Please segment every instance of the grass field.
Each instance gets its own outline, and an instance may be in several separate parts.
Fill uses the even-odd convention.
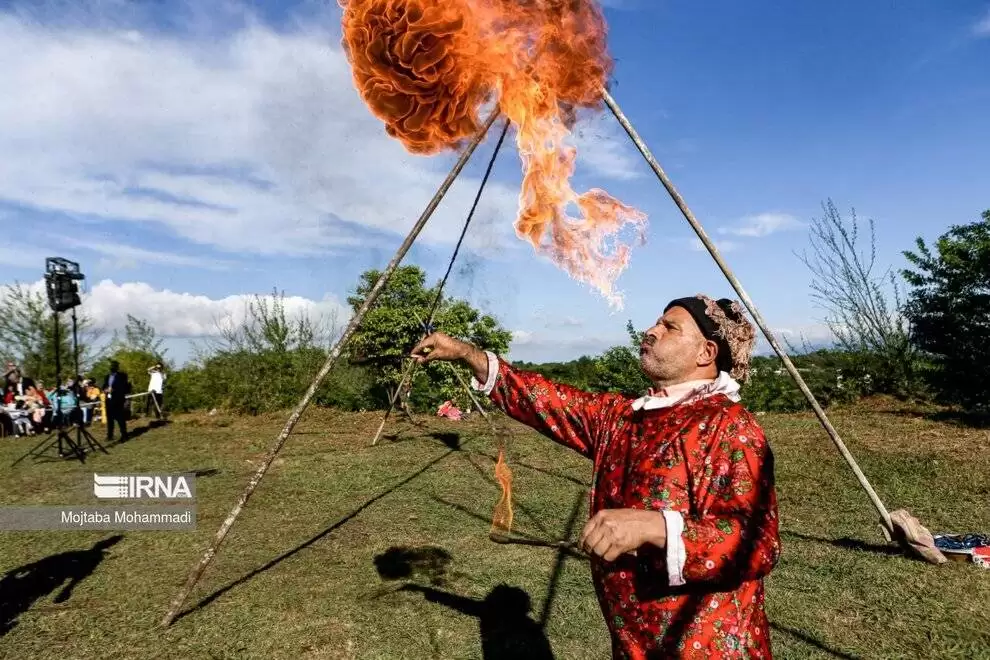
[[[490,593],[507,594],[516,611],[498,610],[515,636],[548,642],[556,659],[607,659],[609,639],[594,596],[586,561],[542,548],[495,545],[488,540],[490,515],[499,491],[492,478],[494,445],[482,422],[457,423],[428,417],[393,421],[379,446],[369,446],[380,415],[309,410],[236,523],[219,553],[170,630],[156,628],[170,601],[234,502],[284,421],[284,415],[250,419],[183,415],[87,461],[9,465],[34,444],[30,439],[0,439],[0,500],[5,504],[93,504],[92,472],[197,471],[198,529],[194,532],[8,532],[0,534],[2,624],[15,622],[0,640],[0,658],[483,658],[480,629],[491,625]],[[884,546],[871,505],[814,418],[809,415],[768,415],[761,417],[776,454],[784,553],[767,585],[774,651],[779,658],[990,658],[990,572],[954,561],[938,568],[906,558]],[[831,417],[890,510],[906,507],[934,532],[990,532],[990,435],[880,404],[831,413]],[[511,462],[515,477],[515,530],[540,538],[577,537],[586,518],[587,461],[506,420],[514,435]],[[55,603],[57,574],[76,571],[81,578],[65,602]],[[123,536],[101,556],[90,548],[116,533]],[[44,559],[25,580],[16,570]],[[484,658],[508,657],[493,649]]]

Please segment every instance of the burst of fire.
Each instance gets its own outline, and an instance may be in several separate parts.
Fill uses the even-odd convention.
[[[513,518],[512,503],[512,473],[504,459],[504,450],[500,448],[495,469],[495,476],[500,485],[502,490],[500,498],[494,508],[491,531],[506,535],[511,532]]]
[[[606,48],[606,24],[596,0],[339,0],[343,10],[343,47],[350,61],[356,86],[373,113],[385,123],[385,131],[414,153],[431,154],[458,148],[479,130],[484,105],[493,101],[517,128],[516,143],[524,168],[516,233],[573,277],[597,288],[614,305],[621,306],[621,297],[614,292],[614,282],[628,264],[630,247],[617,236],[627,223],[636,227],[642,240],[647,216],[597,188],[578,195],[569,184],[575,169],[576,149],[567,143],[579,109],[599,107],[600,91],[613,67]]]

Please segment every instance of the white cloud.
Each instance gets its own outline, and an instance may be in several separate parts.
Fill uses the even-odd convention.
[[[82,295],[82,305],[79,309],[93,321],[95,327],[109,331],[120,330],[126,326],[128,314],[147,321],[161,337],[205,338],[219,336],[222,329],[245,319],[246,303],[254,301],[256,295],[248,293],[218,298],[157,288],[143,282],[129,282],[117,283],[111,280],[102,280]],[[296,318],[305,313],[314,321],[341,328],[350,318],[351,310],[331,295],[319,300],[287,295],[282,300],[287,317]],[[43,279],[25,286],[30,290],[44,293],[45,287]],[[0,298],[9,290],[9,285],[0,286]],[[271,294],[261,294],[262,298],[272,301]]]
[[[157,289],[145,283],[133,282],[117,284],[110,280],[103,280],[91,289],[83,302],[87,313],[98,326],[113,329],[123,328],[127,321],[127,314],[144,319],[162,336],[175,337],[208,337],[220,335],[220,329],[240,322],[245,318],[246,304],[254,300],[254,294],[239,294],[216,299],[201,295]],[[288,318],[297,318],[302,314],[309,315],[312,319],[340,325],[347,322],[351,312],[333,296],[318,300],[286,295],[282,300]],[[271,294],[264,294],[263,298],[271,300]]]
[[[276,32],[224,3],[215,9],[191,8],[193,28],[184,36],[112,22],[115,15],[133,18],[134,9],[118,13],[114,4],[97,3],[79,11],[87,20],[41,23],[11,12],[0,16],[0,148],[0,200],[44,211],[61,211],[82,221],[95,219],[162,226],[187,240],[233,252],[298,255],[345,250],[370,239],[339,219],[379,232],[404,234],[426,206],[453,158],[415,158],[389,137],[358,96],[335,32],[339,8],[327,9],[318,17]],[[495,243],[523,247],[511,228],[518,209],[518,189],[490,181],[467,245],[483,249]],[[462,175],[421,236],[422,242],[453,243],[479,181]],[[592,144],[587,162],[606,176],[625,177],[625,160],[608,144]],[[481,162],[494,142],[494,133],[474,157]],[[241,28],[229,30],[231,17]]]
[[[973,34],[978,37],[990,37],[990,10],[989,8],[983,17],[973,25],[972,30]]]
[[[791,215],[783,213],[763,213],[753,216],[749,216],[742,219],[733,227],[720,228],[718,233],[729,234],[744,237],[764,237],[777,232],[794,229],[804,226],[798,219]]]

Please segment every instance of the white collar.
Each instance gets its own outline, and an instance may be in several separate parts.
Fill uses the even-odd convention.
[[[673,385],[656,392],[651,389],[647,394],[633,401],[631,405],[634,410],[648,410],[666,408],[693,400],[719,394],[723,394],[733,401],[738,402],[741,398],[739,394],[740,384],[727,373],[723,371],[719,373],[718,378],[714,380],[703,380],[689,381]]]

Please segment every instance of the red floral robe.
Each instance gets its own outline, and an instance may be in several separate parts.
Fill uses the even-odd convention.
[[[648,545],[611,563],[593,558],[592,569],[598,599],[613,639],[613,657],[622,659],[683,658],[772,658],[768,625],[764,609],[763,579],[775,565],[780,555],[772,454],[760,426],[745,408],[721,393],[666,408],[634,411],[629,398],[612,394],[593,394],[556,383],[498,360],[498,371],[489,397],[512,417],[594,461],[591,495],[591,515],[603,509],[638,508],[680,513],[674,520],[683,521],[682,543],[667,544],[684,552],[675,563],[684,565],[674,578],[668,572],[668,550]]]

